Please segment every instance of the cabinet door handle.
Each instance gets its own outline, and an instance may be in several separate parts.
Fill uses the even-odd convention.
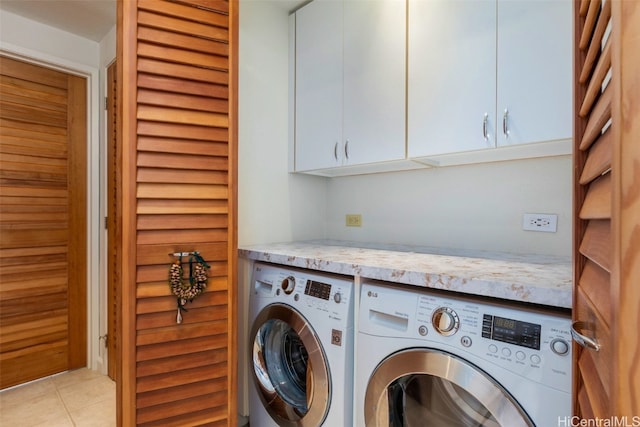
[[[345,143],[344,154],[345,152],[345,157],[348,161],[349,157],[349,140],[347,139]]]
[[[505,109],[503,115],[503,119],[502,123],[503,133],[506,138],[508,138],[509,133],[508,126],[508,109]]]
[[[482,128],[483,136],[483,137],[485,141],[488,140],[487,125],[488,127],[488,113],[485,113],[484,115]]]
[[[338,159],[338,142],[336,142],[334,146],[334,157],[337,162]]]
[[[577,321],[572,323],[571,330],[572,339],[580,345],[585,348],[594,350],[598,352],[601,346],[595,339],[582,334],[580,331],[588,328],[588,323],[581,321]]]

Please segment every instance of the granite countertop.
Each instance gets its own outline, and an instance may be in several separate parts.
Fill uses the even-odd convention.
[[[244,258],[315,270],[418,286],[442,289],[475,295],[479,295],[562,308],[572,308],[572,266],[570,258],[536,255],[528,255],[396,245],[385,245],[326,240],[253,245],[239,248],[239,255]]]

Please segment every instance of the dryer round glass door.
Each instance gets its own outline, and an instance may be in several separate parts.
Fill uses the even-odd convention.
[[[251,336],[253,341],[251,355],[254,381],[262,402],[270,416],[281,426],[319,426],[326,416],[329,406],[331,388],[327,361],[321,344],[316,334],[301,314],[290,307],[282,304],[273,304],[264,308],[257,317],[254,323]]]
[[[369,381],[365,396],[365,418],[367,426],[383,427],[447,427],[451,426],[468,427],[499,427],[522,426],[534,427],[533,423],[524,411],[510,395],[493,379],[475,366],[449,353],[428,349],[411,349],[392,354],[377,367]]]

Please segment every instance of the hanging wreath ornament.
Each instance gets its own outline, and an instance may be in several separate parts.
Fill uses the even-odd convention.
[[[172,292],[177,298],[177,316],[176,321],[178,324],[182,323],[182,317],[181,310],[188,311],[185,307],[186,303],[191,301],[203,292],[206,288],[208,277],[207,269],[210,267],[200,255],[198,252],[189,253],[189,273],[188,280],[185,280],[182,264],[182,252],[177,260],[171,266],[169,272],[169,282]]]

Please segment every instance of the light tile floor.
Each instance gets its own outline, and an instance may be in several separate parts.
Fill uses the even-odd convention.
[[[111,427],[116,426],[116,414],[115,383],[107,376],[98,373],[85,368],[67,372],[39,380],[0,392],[0,427]]]

